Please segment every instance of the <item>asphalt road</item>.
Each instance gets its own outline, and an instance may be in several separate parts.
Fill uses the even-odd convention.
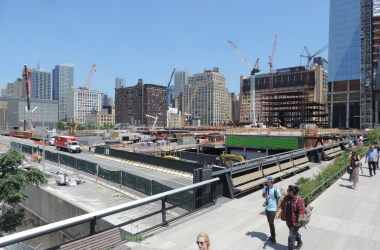
[[[77,158],[100,164],[104,168],[110,170],[121,170],[150,180],[154,180],[163,184],[169,186],[173,188],[177,188],[192,184],[192,180],[187,178],[158,171],[144,168],[116,161],[101,158],[95,156],[94,152],[88,152],[88,150],[85,150],[81,153],[71,153],[57,150],[54,146],[45,146],[45,150],[55,153],[65,154]],[[38,146],[42,149],[42,145],[37,145],[32,141],[27,139],[23,139],[5,136],[0,136],[0,143],[7,146],[8,149],[11,141],[12,141],[32,146]],[[2,152],[4,147],[0,147],[0,153]]]

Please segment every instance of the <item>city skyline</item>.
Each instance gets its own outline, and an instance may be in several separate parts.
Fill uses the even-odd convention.
[[[260,57],[260,67],[263,73],[269,72],[268,57],[272,52],[274,35],[279,35],[274,62],[274,69],[300,65],[300,56],[305,45],[313,53],[328,44],[328,23],[329,1],[325,0],[313,4],[300,1],[292,3],[256,3],[243,0],[225,3],[210,1],[178,1],[170,4],[147,1],[113,1],[106,4],[102,1],[92,1],[91,4],[71,0],[62,2],[54,1],[0,1],[0,55],[0,87],[4,88],[7,83],[21,77],[21,69],[25,63],[30,68],[36,68],[38,60],[44,70],[52,70],[56,64],[73,63],[75,68],[74,86],[85,86],[92,64],[97,64],[97,71],[93,77],[92,89],[114,96],[113,86],[116,77],[125,77],[127,86],[134,86],[139,78],[144,79],[144,83],[167,85],[173,68],[186,70],[192,75],[217,66],[225,77],[229,92],[239,93],[239,75],[248,75],[249,71],[226,41],[232,40],[243,53],[251,65]],[[320,55],[327,60],[327,51]]]

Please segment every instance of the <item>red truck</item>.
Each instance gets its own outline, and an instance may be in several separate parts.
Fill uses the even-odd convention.
[[[62,150],[66,150],[72,153],[72,152],[76,152],[80,153],[82,150],[82,149],[76,137],[70,136],[55,136],[55,142],[54,142],[57,149]]]

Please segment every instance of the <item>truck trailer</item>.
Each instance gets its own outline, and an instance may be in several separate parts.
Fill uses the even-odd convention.
[[[82,149],[76,137],[72,136],[55,136],[55,141],[54,143],[57,149],[62,150],[64,150],[72,153],[74,152],[78,152],[79,154],[82,150]]]

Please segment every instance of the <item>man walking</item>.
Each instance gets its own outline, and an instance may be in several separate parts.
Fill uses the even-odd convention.
[[[274,222],[275,215],[277,211],[280,200],[281,194],[279,190],[275,188],[274,187],[274,181],[273,177],[269,176],[267,180],[266,184],[263,190],[262,197],[265,198],[265,203],[262,205],[265,206],[265,210],[270,230],[270,235],[269,240],[274,243],[276,243],[276,236]]]
[[[376,175],[376,163],[378,159],[378,151],[375,149],[373,145],[371,145],[369,149],[366,153],[365,163],[366,162],[368,162],[369,173],[371,177],[372,175],[373,177],[372,172],[373,170],[373,174]]]

